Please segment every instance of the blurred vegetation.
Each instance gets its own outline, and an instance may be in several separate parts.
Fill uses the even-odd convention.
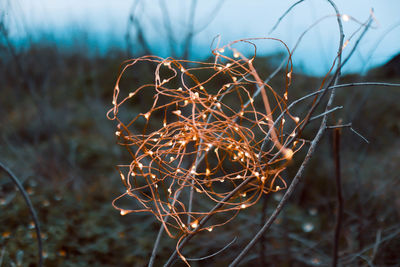
[[[111,104],[113,87],[123,61],[127,59],[125,52],[116,50],[100,55],[93,55],[88,48],[62,49],[50,44],[35,44],[13,52],[5,42],[0,44],[0,160],[16,173],[27,190],[38,213],[43,233],[45,266],[146,266],[160,225],[149,214],[133,214],[122,216],[111,207],[111,200],[125,190],[114,165],[127,161],[125,151],[115,144],[115,126],[104,117]],[[350,123],[370,141],[369,145],[348,129],[343,129],[342,155],[345,215],[340,243],[340,258],[351,266],[368,264],[364,257],[371,258],[376,266],[400,266],[400,198],[398,192],[399,185],[400,161],[400,112],[398,89],[364,86],[359,88],[339,89],[336,104],[345,107],[334,114],[335,119]],[[330,262],[336,206],[332,139],[328,131],[319,147],[295,196],[263,240],[264,254],[260,256],[259,246],[243,261],[243,266],[323,266]],[[0,173],[0,266],[35,266],[37,261],[35,236],[28,210],[21,196],[4,173]],[[262,219],[271,213],[281,194],[270,194],[253,208],[240,213],[237,219],[218,231],[197,235],[183,253],[189,257],[201,257],[217,251],[236,236],[238,240],[226,251],[213,258],[200,262],[193,262],[193,266],[226,266],[254,234]],[[341,82],[375,81],[400,82],[399,60],[388,65],[372,70],[364,78],[355,74],[343,76]],[[322,78],[295,73],[289,97],[293,100],[316,89]],[[265,79],[272,71],[278,56],[257,58],[256,64]],[[153,76],[144,66],[132,74],[126,86],[133,86]],[[158,259],[159,264],[167,259],[175,246],[175,240],[164,237]],[[293,177],[303,155],[299,154],[288,169],[286,177]],[[283,88],[285,73],[280,73],[271,82],[272,88]],[[318,123],[314,122],[307,129],[303,138],[311,137]],[[299,116],[307,110],[302,106],[293,111]],[[384,241],[375,246],[378,235]]]

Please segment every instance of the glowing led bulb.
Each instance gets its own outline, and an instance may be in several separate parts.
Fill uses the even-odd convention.
[[[226,68],[229,68],[232,64],[231,63],[227,63],[226,66]]]
[[[189,101],[188,100],[184,100],[184,106],[188,105]]]
[[[346,22],[350,20],[350,19],[349,15],[345,14],[344,14],[341,16],[342,20]]]
[[[201,85],[199,88],[202,90],[204,90],[204,86]]]
[[[218,103],[216,103],[217,108],[221,109],[221,105],[218,101]]]
[[[300,119],[298,118],[300,117],[295,117],[293,118],[296,123],[298,123]]]
[[[150,116],[150,112],[146,112],[148,113],[144,114],[144,117],[147,119],[149,119]]]
[[[167,190],[170,195],[172,192],[171,188],[167,188],[169,189]]]
[[[266,179],[265,175],[264,177],[263,175],[261,178],[262,183],[264,183]]]
[[[194,221],[189,225],[194,229],[198,227],[198,221],[196,220]]]
[[[182,145],[180,146],[185,146],[186,145],[186,141],[185,140],[181,140],[178,142]]]
[[[221,53],[223,53],[225,51],[224,48],[220,48],[217,50]]]
[[[203,114],[202,117],[204,119],[206,119],[207,115],[205,114]]]
[[[131,172],[131,176],[136,176],[136,173],[135,172]]]
[[[241,55],[237,52],[233,52],[235,53],[233,54],[234,58],[237,58]]]
[[[172,113],[179,116],[180,114],[181,116],[181,111],[179,110],[174,110],[176,111],[172,111]]]
[[[149,152],[148,150],[148,153],[151,157],[154,153],[154,152],[150,150]]]
[[[236,177],[237,179],[241,179],[243,177],[241,175],[237,175]]]
[[[156,177],[156,175],[152,174],[151,175],[152,179],[155,179]],[[156,189],[158,187],[156,183],[155,187],[156,185]]]
[[[139,169],[143,170],[141,169],[143,169],[143,164],[139,162],[138,165]]]
[[[153,187],[158,188],[158,185],[156,184],[153,185],[155,186]]]
[[[292,149],[287,148],[283,150],[283,155],[284,153],[285,158],[289,160],[292,159],[294,153]]]
[[[250,103],[253,103],[254,101],[254,99],[252,98],[250,98]]]
[[[286,123],[285,122],[285,119],[283,117],[282,119],[282,124]]]
[[[170,62],[168,61],[166,61],[162,64],[165,66],[170,66]]]
[[[254,172],[254,174],[257,178],[259,176],[259,172]]]
[[[134,93],[132,92],[128,94],[130,95],[129,96],[130,98],[134,96]]]
[[[191,169],[190,173],[192,174],[196,174],[196,169],[194,165]]]
[[[180,87],[176,90],[178,91],[182,91],[182,88]]]
[[[213,227],[211,227],[207,228],[208,231],[211,232],[213,231]]]
[[[169,80],[163,79],[162,84],[166,83],[166,82]]]
[[[241,194],[242,197],[246,197],[247,193],[246,195],[246,192],[245,192]]]
[[[287,100],[288,100],[288,96],[286,91],[284,94],[284,99]]]
[[[290,73],[287,73],[287,77],[290,79],[292,76],[292,72],[288,72]]]
[[[343,45],[342,49],[343,49],[348,45],[349,41],[350,40],[346,40],[344,44]]]
[[[121,215],[123,216],[127,214],[129,212],[123,209],[121,209],[120,212]]]
[[[247,208],[246,207],[246,205],[245,204],[241,204],[240,208],[243,209]]]
[[[121,134],[121,132],[120,131],[116,131],[115,134],[116,136],[120,136]]]
[[[206,172],[206,176],[209,176],[210,175],[210,171],[207,167]]]
[[[237,80],[237,79],[234,75],[232,78],[233,82],[236,82]]]
[[[276,191],[280,190],[281,189],[280,186],[276,186]]]
[[[180,69],[181,72],[185,72],[185,70],[182,66]]]

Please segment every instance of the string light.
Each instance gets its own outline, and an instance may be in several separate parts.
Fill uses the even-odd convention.
[[[171,236],[178,231],[189,234],[191,229],[212,231],[216,226],[225,224],[210,221],[207,227],[199,229],[199,221],[195,220],[187,226],[181,222],[190,218],[207,216],[209,212],[196,210],[197,203],[192,209],[188,209],[186,201],[177,198],[180,192],[189,192],[195,189],[198,204],[216,204],[238,186],[244,180],[251,179],[244,190],[226,201],[220,211],[227,222],[232,218],[229,211],[234,207],[244,209],[252,206],[243,198],[248,197],[255,200],[268,191],[263,189],[269,173],[280,173],[295,153],[292,149],[283,147],[295,133],[293,129],[285,129],[291,135],[285,137],[283,130],[284,118],[276,129],[273,118],[277,118],[287,105],[287,93],[279,93],[279,105],[270,111],[257,110],[258,106],[245,104],[254,102],[254,88],[260,86],[254,75],[253,58],[249,60],[244,57],[239,60],[234,59],[242,55],[228,46],[215,51],[222,54],[227,49],[232,49],[232,59],[218,54],[214,65],[198,62],[201,66],[195,66],[195,62],[181,61],[170,58],[166,60],[150,57],[143,57],[139,59],[160,66],[168,67],[171,71],[155,69],[153,83],[154,101],[147,113],[137,113],[130,121],[124,113],[126,103],[143,106],[147,104],[139,98],[149,87],[140,85],[129,93],[130,101],[118,101],[119,86],[114,87],[113,109],[110,110],[119,124],[114,135],[126,137],[129,142],[119,144],[128,149],[132,158],[130,164],[121,164],[122,168],[129,165],[131,181],[121,173],[121,177],[127,189],[123,197],[133,197],[145,207],[129,210],[119,209],[121,216],[131,212],[151,211],[159,220],[163,220],[168,216],[172,218],[163,225]],[[261,151],[262,137],[259,132],[268,130],[262,125],[267,125],[279,138],[271,137],[273,149]],[[214,76],[231,82],[215,87]],[[273,91],[267,94],[267,98],[278,95],[268,86],[262,86],[267,90]],[[177,84],[176,88],[167,88],[159,84]],[[179,70],[187,75],[187,81],[179,76]],[[215,73],[207,79],[205,69]],[[269,164],[267,160],[259,160],[277,158],[273,164]],[[301,120],[297,117],[291,117],[296,124]],[[146,121],[134,119],[141,116],[145,117]],[[289,71],[286,76],[291,79],[293,74]],[[149,195],[149,188],[156,191]],[[282,188],[275,186],[276,192]],[[176,77],[171,75],[165,73],[175,73]],[[210,148],[215,153],[209,154]],[[298,143],[296,150],[301,149]],[[129,124],[121,123],[128,120]],[[251,66],[247,67],[243,62]]]

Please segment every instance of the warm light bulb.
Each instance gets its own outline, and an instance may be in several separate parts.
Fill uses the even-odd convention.
[[[181,111],[179,110],[174,110],[176,111],[172,111],[172,113],[179,116],[180,114],[181,116]]]
[[[196,220],[194,221],[189,225],[194,229],[198,227],[198,221]]]
[[[121,209],[120,212],[121,215],[123,216],[127,214],[129,212],[123,209]]]
[[[283,150],[283,155],[284,153],[285,158],[289,160],[292,159],[294,153],[292,149],[287,148]]]

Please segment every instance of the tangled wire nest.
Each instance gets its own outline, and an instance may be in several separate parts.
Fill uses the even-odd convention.
[[[151,212],[161,222],[170,237],[205,230],[211,231],[214,227],[224,225],[235,217],[239,211],[255,204],[263,194],[280,190],[286,188],[286,184],[280,175],[295,152],[303,146],[300,142],[288,143],[289,138],[295,131],[299,124],[299,119],[285,111],[291,75],[291,68],[287,67],[287,82],[281,96],[261,79],[253,64],[255,57],[247,58],[233,46],[240,41],[252,45],[249,39],[238,41],[214,50],[215,61],[210,63],[146,56],[127,61],[116,83],[113,98],[113,108],[107,113],[108,119],[118,121],[116,133],[119,144],[128,150],[132,159],[129,165],[118,165],[119,172],[127,191],[112,202],[122,215],[133,212]],[[155,69],[152,82],[139,86],[136,90],[125,91],[120,88],[121,79],[126,71],[141,62]],[[136,200],[135,205],[129,209],[117,207],[117,202],[126,197],[131,197]],[[214,216],[213,221],[204,226],[199,225],[200,220],[210,213],[211,208],[218,203],[222,206],[213,211]],[[249,182],[228,199],[225,199],[245,180]],[[286,113],[278,121],[273,119],[282,113]],[[293,130],[286,135],[287,124]],[[262,97],[261,101],[255,98],[260,92]],[[261,108],[265,108],[264,112],[256,111]]]

